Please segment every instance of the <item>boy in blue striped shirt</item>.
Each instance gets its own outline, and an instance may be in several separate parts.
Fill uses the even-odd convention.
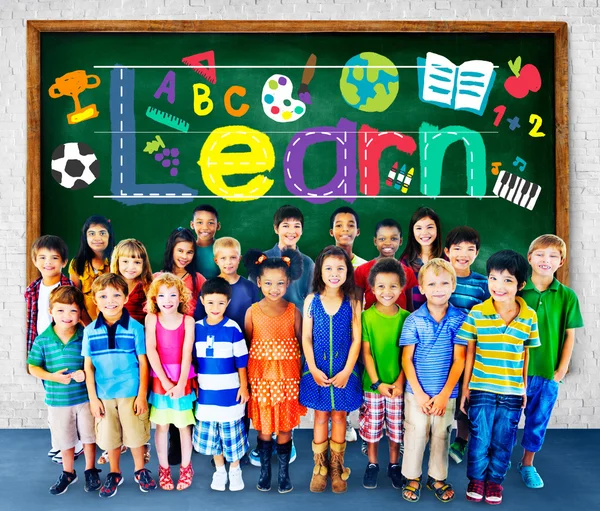
[[[405,449],[402,466],[402,473],[406,480],[403,490],[403,498],[413,503],[420,498],[423,453],[429,439],[430,447],[427,486],[441,502],[448,502],[454,499],[454,491],[451,484],[446,482],[448,471],[448,452],[451,426],[453,421],[457,394],[457,383],[464,367],[467,342],[456,339],[456,335],[467,315],[448,302],[456,286],[456,275],[454,269],[447,261],[435,258],[423,265],[418,275],[420,291],[428,300],[407,318],[403,326],[399,344],[404,347],[402,351],[402,365],[407,381],[404,397],[405,421]]]

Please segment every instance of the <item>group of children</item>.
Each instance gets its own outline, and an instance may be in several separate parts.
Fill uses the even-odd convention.
[[[249,450],[249,421],[257,432],[257,446],[250,455],[260,467],[257,489],[271,490],[271,455],[277,451],[279,493],[293,490],[288,468],[295,455],[292,433],[309,407],[314,410],[313,471],[309,490],[322,493],[330,480],[333,493],[346,492],[350,469],[344,466],[348,413],[359,410],[359,430],[368,458],[362,486],[376,489],[379,469],[378,448],[385,427],[389,442],[388,476],[407,502],[420,500],[423,455],[428,442],[430,451],[426,485],[442,503],[454,500],[454,489],[447,480],[449,455],[458,463],[467,455],[468,500],[499,504],[522,409],[525,413],[524,454],[518,468],[527,487],[540,488],[544,483],[533,465],[534,454],[540,450],[561,381],[568,370],[574,342],[574,329],[583,325],[576,295],[553,276],[566,259],[565,242],[551,234],[533,240],[526,258],[510,249],[495,253],[487,259],[487,278],[470,270],[480,248],[479,234],[470,227],[457,227],[448,233],[443,246],[439,216],[430,208],[420,207],[410,220],[406,247],[398,260],[396,255],[403,242],[401,226],[392,218],[378,222],[373,236],[379,256],[368,262],[353,253],[353,242],[360,233],[358,213],[344,206],[331,214],[330,233],[336,243],[323,249],[314,262],[297,248],[305,220],[296,206],[281,206],[273,216],[278,243],[268,251],[248,250],[243,257],[239,242],[231,237],[214,238],[220,226],[216,209],[204,204],[194,210],[191,228],[175,228],[167,242],[162,271],[153,275],[144,244],[131,238],[114,245],[111,222],[100,216],[89,217],[82,229],[80,250],[69,266],[70,281],[61,273],[68,261],[66,244],[57,236],[42,236],[32,246],[31,257],[41,276],[27,288],[29,370],[44,381],[54,456],[60,450],[64,470],[49,492],[61,495],[77,480],[73,461],[82,449],[86,458],[85,489],[111,498],[124,479],[118,462],[126,447],[132,451],[135,467],[134,479],[144,493],[158,487],[147,467],[150,424],[154,422],[159,484],[163,490],[188,489],[193,480],[192,449],[212,456],[215,468],[210,487],[218,491],[244,489],[241,462]],[[102,485],[95,463],[95,444],[103,449],[111,470]],[[178,483],[172,480],[170,464],[180,464]],[[450,446],[450,432],[457,419],[457,437]],[[249,279],[237,273],[243,259]]]

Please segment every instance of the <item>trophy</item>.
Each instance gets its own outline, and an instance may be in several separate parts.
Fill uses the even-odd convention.
[[[100,83],[100,78],[96,75],[87,75],[86,70],[77,70],[68,73],[56,79],[54,84],[49,88],[49,95],[53,98],[58,98],[64,96],[71,96],[75,104],[75,111],[67,114],[67,119],[69,124],[75,124],[99,116],[95,103],[82,108],[79,99],[79,94],[88,89],[96,88]]]

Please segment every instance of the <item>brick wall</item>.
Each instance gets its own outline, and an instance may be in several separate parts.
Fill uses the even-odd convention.
[[[571,372],[561,390],[558,404],[551,423],[554,428],[585,428],[600,427],[600,350],[596,345],[600,324],[600,273],[596,267],[600,254],[600,108],[600,8],[597,0],[426,0],[422,1],[358,0],[58,0],[2,0],[0,19],[0,145],[4,152],[0,169],[0,380],[0,428],[46,427],[46,417],[41,384],[25,372],[24,336],[25,312],[24,300],[26,248],[25,229],[27,219],[25,199],[26,123],[25,22],[29,19],[310,19],[525,20],[565,21],[569,23],[570,145],[571,246],[570,251],[571,285],[580,297],[586,328],[578,332]]]

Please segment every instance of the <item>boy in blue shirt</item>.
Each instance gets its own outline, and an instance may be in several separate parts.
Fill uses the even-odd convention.
[[[93,299],[99,310],[98,318],[85,328],[81,354],[85,357],[85,373],[92,414],[97,420],[96,430],[97,444],[109,454],[110,471],[100,491],[100,497],[109,498],[117,494],[117,488],[123,481],[120,466],[121,445],[131,448],[135,466],[134,478],[143,493],[156,489],[156,484],[149,471],[144,466],[145,444],[150,440],[150,428],[147,397],[149,366],[146,356],[144,329],[142,325],[131,317],[124,307],[128,294],[128,285],[120,275],[109,273],[96,278],[92,286]]]

